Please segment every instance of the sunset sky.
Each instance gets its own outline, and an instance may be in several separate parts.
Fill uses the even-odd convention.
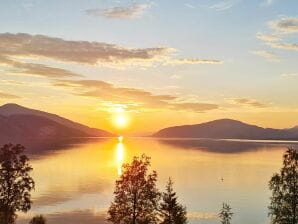
[[[0,14],[0,104],[15,103],[28,107],[54,113],[91,126],[125,134],[139,134],[149,133],[168,126],[199,123],[222,118],[231,118],[266,127],[286,128],[298,125],[298,0],[194,0],[110,1],[106,0],[68,1],[9,0],[1,1]]]

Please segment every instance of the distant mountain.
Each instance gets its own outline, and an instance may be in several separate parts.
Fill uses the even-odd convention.
[[[106,137],[113,136],[113,134],[103,130],[92,128],[70,120],[64,118],[57,115],[37,110],[26,108],[16,104],[6,104],[0,107],[0,142],[6,142],[16,140],[34,138],[32,139],[41,138],[58,138],[81,137]]]
[[[236,120],[226,119],[220,119],[222,120],[217,120],[200,124],[179,126],[169,127],[161,130],[154,134],[153,133],[153,137],[172,138],[201,138],[224,139],[242,139],[265,140],[298,140],[298,128],[284,129],[263,128],[257,126],[244,123]]]

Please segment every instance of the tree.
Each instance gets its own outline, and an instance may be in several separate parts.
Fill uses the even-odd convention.
[[[38,215],[38,216],[33,217],[30,222],[29,224],[46,224],[46,220],[42,215]]]
[[[156,171],[149,172],[148,170],[150,166],[150,158],[142,154],[141,158],[135,156],[131,164],[123,164],[123,173],[120,177],[120,179],[116,181],[116,188],[114,192],[115,196],[114,202],[112,202],[110,207],[108,211],[108,221],[117,224],[150,224],[157,223],[157,216],[158,202],[160,198],[160,193],[156,187],[157,175]]]
[[[298,151],[290,147],[283,156],[283,166],[280,171],[280,173],[274,174],[269,183],[269,187],[272,192],[271,201],[269,208],[269,215],[271,218],[273,224],[298,224],[298,182],[297,184],[298,176]]]
[[[220,222],[223,224],[230,224],[231,222],[231,221],[233,214],[231,211],[232,210],[230,206],[231,205],[226,204],[228,203],[223,203],[223,205],[222,209],[221,209],[219,214]]]
[[[186,224],[187,222],[186,211],[186,207],[181,205],[177,202],[177,198],[176,194],[173,189],[173,182],[170,177],[169,179],[166,187],[166,191],[162,194],[162,201],[160,204],[160,211],[161,223],[164,224]]]
[[[29,164],[29,159],[23,154],[25,147],[20,145],[5,144],[0,150],[0,210],[2,219],[2,223],[7,224],[11,224],[15,222],[16,216],[17,211],[27,212],[31,208],[31,204],[32,204],[30,191],[34,188],[34,181],[29,175],[33,168]]]

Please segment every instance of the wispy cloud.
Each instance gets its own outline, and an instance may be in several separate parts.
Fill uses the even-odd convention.
[[[125,87],[119,87],[114,85],[110,83],[99,80],[57,80],[52,84],[55,86],[72,89],[74,95],[96,98],[102,101],[107,102],[112,102],[115,104],[133,105],[140,110],[145,109],[158,109],[179,110],[184,111],[203,112],[220,108],[217,104],[210,103],[194,102],[188,102],[184,101],[177,96],[169,95],[157,95],[145,90],[141,89]]]
[[[277,42],[281,40],[281,37],[278,36],[273,34],[269,34],[257,33],[256,38],[262,41],[267,42]]]
[[[227,100],[233,104],[244,106],[247,106],[257,108],[263,108],[267,107],[267,105],[258,101],[254,99],[244,98],[231,98]]]
[[[213,59],[177,58],[175,53],[176,49],[165,47],[139,48],[129,48],[101,42],[76,41],[72,41],[41,35],[33,35],[21,33],[17,34],[4,33],[0,35],[0,57],[4,58],[15,57],[42,59],[43,58],[66,62],[86,64],[92,65],[113,66],[117,67],[124,66],[151,66],[156,64],[162,65],[201,64],[219,64],[223,63],[222,61]],[[39,65],[34,67],[41,69]]]
[[[291,50],[298,51],[298,43],[270,43],[270,46],[274,48],[289,50]]]
[[[257,33],[256,38],[262,41],[266,44],[273,48],[280,49],[297,51],[298,49],[298,43],[288,43],[283,40],[285,36],[290,34],[297,33],[298,33],[298,18],[296,17],[284,17],[277,20],[271,21],[268,24],[270,29],[273,34],[267,34]]]
[[[193,9],[197,8],[195,6],[189,3],[185,3],[184,5],[189,8]]]
[[[10,59],[10,58],[3,56],[2,57],[0,52],[0,66],[5,65],[10,73],[14,73],[23,74],[33,75],[50,78],[77,77],[81,77],[83,76],[76,73],[64,69],[47,66],[42,64],[30,63],[25,63]]]
[[[263,4],[261,5],[270,6],[275,2],[278,0],[265,0]]]
[[[210,6],[208,7],[211,9],[213,9],[217,11],[223,11],[231,9],[238,1],[236,0],[225,0],[221,1],[217,3]]]
[[[175,75],[171,75],[170,78],[171,79],[177,80],[182,79],[183,76],[178,74],[173,74]]]
[[[172,64],[176,65],[183,64],[223,64],[223,61],[221,60],[217,60],[201,59],[188,59],[182,58],[184,59],[178,59],[173,58],[169,59],[166,63],[167,64]]]
[[[285,17],[278,20],[270,22],[269,25],[272,29],[278,32],[285,33],[294,33],[298,32],[298,18],[294,17]]]
[[[197,103],[171,103],[170,102],[169,107],[174,109],[175,110],[188,110],[196,112],[203,112],[211,110],[217,109],[220,107],[216,104],[206,103],[199,103],[195,102]]]
[[[103,9],[98,8],[85,10],[88,15],[103,17],[113,19],[131,19],[140,18],[144,14],[146,10],[150,8],[150,5],[148,4],[134,4],[134,5],[118,7],[115,7]]]
[[[269,61],[275,62],[280,61],[280,57],[275,54],[275,53],[268,51],[263,50],[260,50],[256,51],[251,52],[256,55],[264,58],[268,60]]]
[[[0,99],[16,99],[21,98],[19,96],[8,93],[2,92],[0,92]]]
[[[298,78],[298,73],[285,73],[281,75],[281,77],[286,78]]]

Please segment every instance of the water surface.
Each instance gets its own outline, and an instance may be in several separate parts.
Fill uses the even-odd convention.
[[[83,224],[104,223],[106,211],[113,198],[114,183],[121,173],[121,167],[123,163],[130,162],[133,156],[139,156],[144,153],[152,158],[152,168],[158,172],[158,187],[163,190],[169,176],[174,180],[174,187],[178,194],[180,202],[187,206],[189,218],[189,223],[213,224],[218,223],[217,214],[223,202],[229,203],[232,207],[235,214],[233,223],[250,224],[268,224],[267,211],[270,194],[267,186],[271,176],[280,169],[282,161],[282,155],[288,146],[296,146],[297,142],[274,142],[225,140],[169,139],[125,138],[122,143],[115,138],[112,139],[75,139],[75,141],[64,141],[54,144],[50,142],[40,144],[32,151],[31,160],[34,169],[33,176],[36,182],[36,190],[33,195],[34,203],[31,211],[25,215],[19,214],[18,223],[27,223],[28,218],[36,214],[44,214],[48,219],[48,224]]]

